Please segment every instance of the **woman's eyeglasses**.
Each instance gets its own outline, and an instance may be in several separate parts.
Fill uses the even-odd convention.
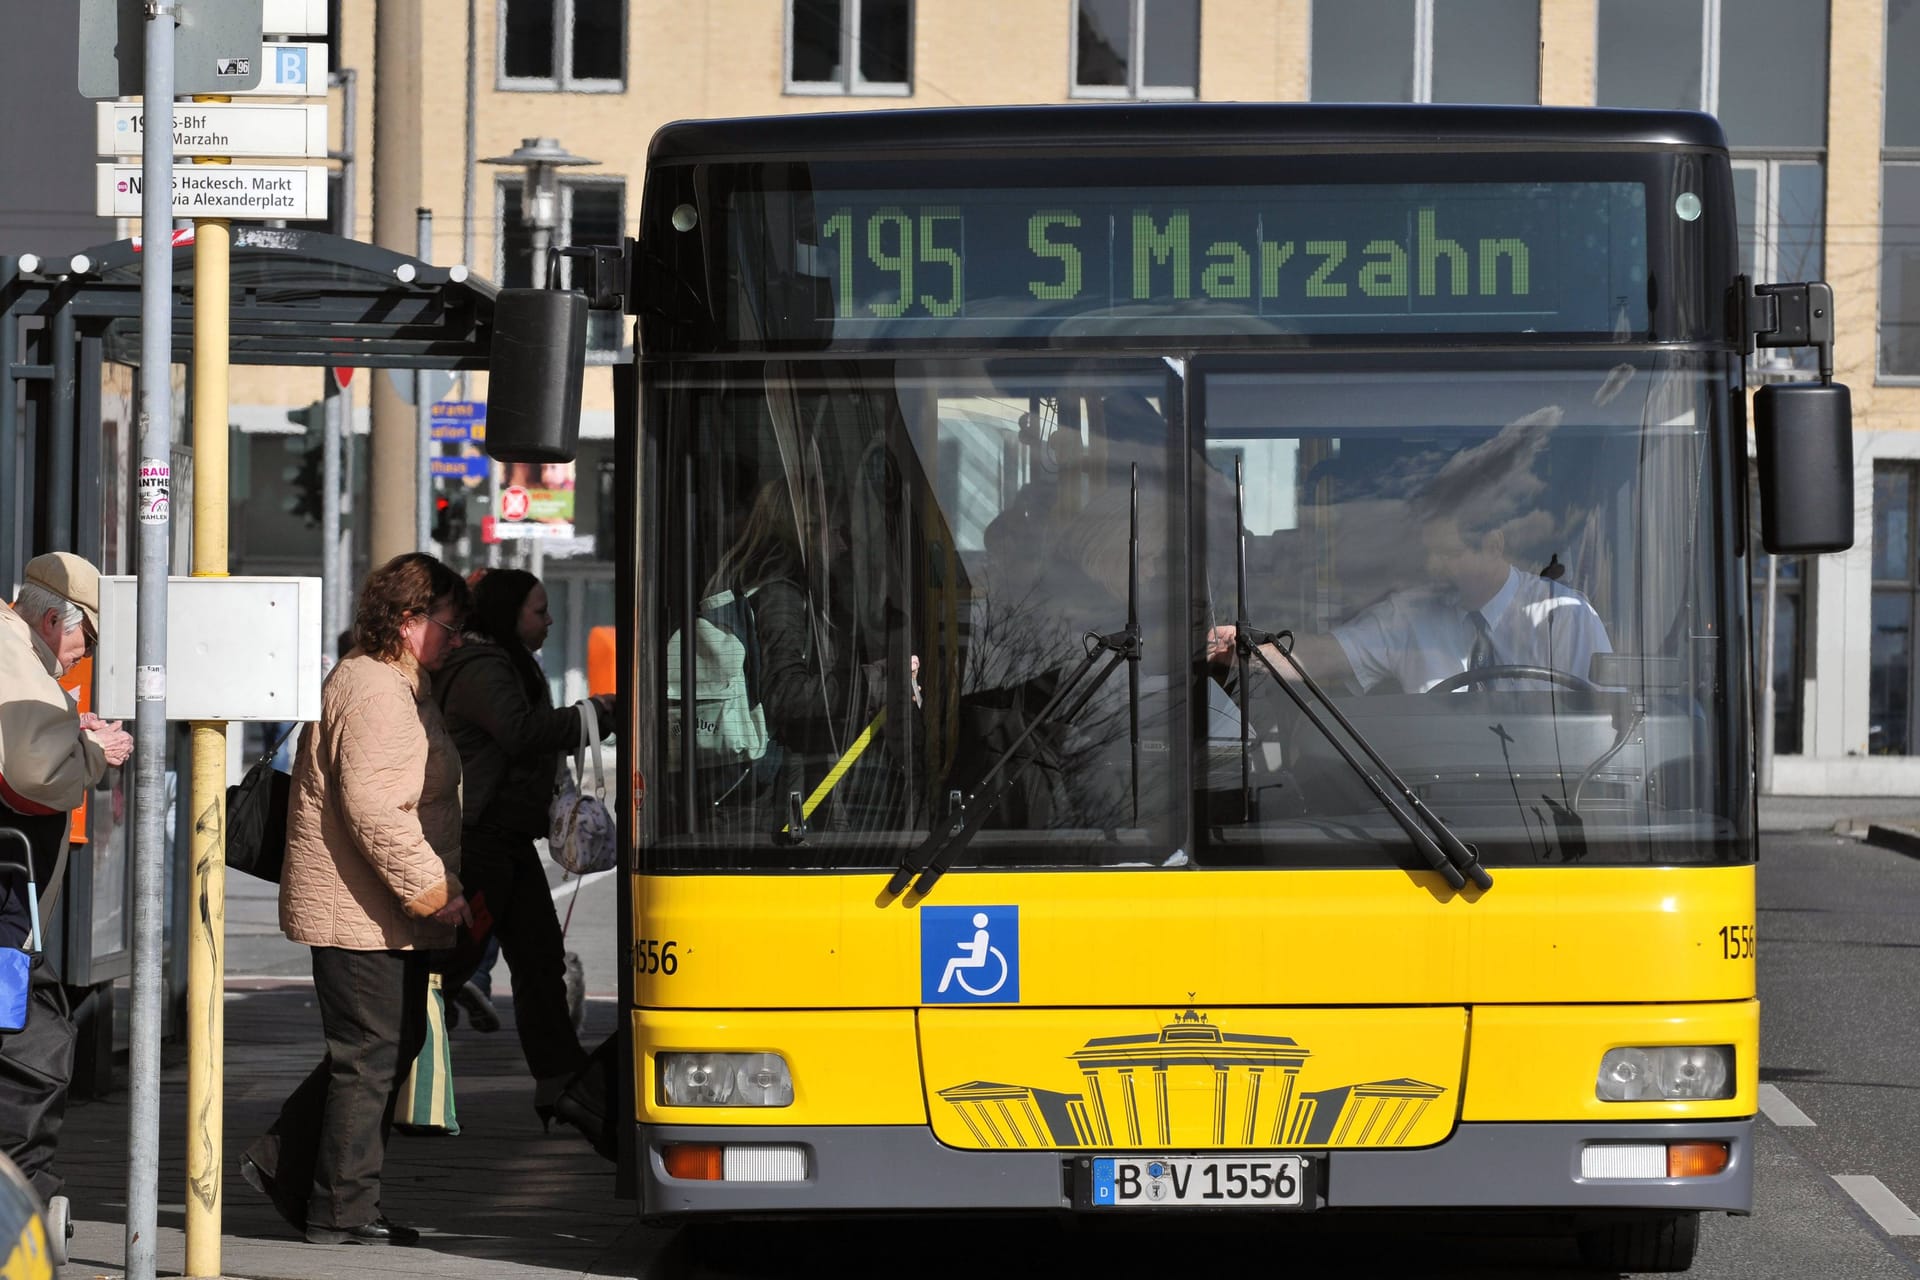
[[[441,628],[457,639],[461,636],[461,629],[428,614],[423,614],[426,620]]]

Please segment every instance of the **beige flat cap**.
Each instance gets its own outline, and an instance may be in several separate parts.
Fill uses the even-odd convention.
[[[38,585],[67,600],[80,609],[97,636],[99,628],[99,574],[95,566],[80,556],[65,552],[52,552],[35,557],[26,564],[24,578],[25,582]]]

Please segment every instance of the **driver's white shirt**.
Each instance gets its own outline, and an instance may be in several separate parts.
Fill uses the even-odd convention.
[[[1422,587],[1396,592],[1330,631],[1345,653],[1359,687],[1365,691],[1391,677],[1408,693],[1424,692],[1444,679],[1467,670],[1476,630],[1450,588]],[[1593,654],[1612,651],[1602,620],[1583,594],[1553,581],[1510,567],[1506,584],[1479,610],[1486,619],[1497,664],[1547,667],[1587,681]]]

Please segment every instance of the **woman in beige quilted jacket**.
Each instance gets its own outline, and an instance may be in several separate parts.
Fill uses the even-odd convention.
[[[432,556],[413,552],[396,558],[368,577],[355,618],[356,648],[339,662],[324,684],[320,722],[303,735],[294,769],[279,917],[286,936],[312,948],[315,991],[327,1047],[326,1057],[284,1103],[277,1121],[242,1159],[242,1173],[310,1243],[379,1245],[415,1243],[419,1232],[389,1222],[380,1209],[380,1173],[403,1069],[425,1043],[430,951],[453,945],[456,927],[471,920],[458,876],[461,822],[460,760],[431,695],[431,674],[458,645],[468,597],[461,577]]]

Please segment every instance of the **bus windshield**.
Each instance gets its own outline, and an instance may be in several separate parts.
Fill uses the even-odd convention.
[[[1724,753],[1743,725],[1745,673],[1728,667],[1739,602],[1719,599],[1713,567],[1726,546],[1713,499],[1726,385],[1709,357],[1617,354],[1586,360],[1328,366],[1289,372],[1249,367],[1217,372],[1204,381],[1204,587],[1211,622],[1291,633],[1291,654],[1381,757],[1491,865],[1616,861],[1686,861],[1732,856],[1744,795]],[[1358,849],[1395,848],[1406,841],[1327,735],[1257,666],[1225,715],[1212,715],[1199,787],[1213,813],[1199,823],[1205,863],[1340,865]],[[1237,557],[1245,553],[1246,588],[1240,599]],[[1213,669],[1237,686],[1237,664]]]
[[[1293,654],[1392,767],[1493,866],[1739,858],[1747,804],[1735,747],[1746,715],[1742,672],[1729,669],[1744,601],[1716,586],[1732,518],[1712,496],[1727,489],[1728,357],[1618,348],[1608,353],[965,359],[661,363],[645,411],[662,430],[664,500],[643,536],[644,594],[658,622],[641,630],[654,732],[639,758],[652,777],[644,855],[651,870],[890,870],[939,833],[986,813],[954,868],[1421,867],[1417,854],[1330,741],[1261,670],[1219,661],[1219,635],[1235,623],[1292,635]],[[1137,618],[1137,658],[1119,640]]]

